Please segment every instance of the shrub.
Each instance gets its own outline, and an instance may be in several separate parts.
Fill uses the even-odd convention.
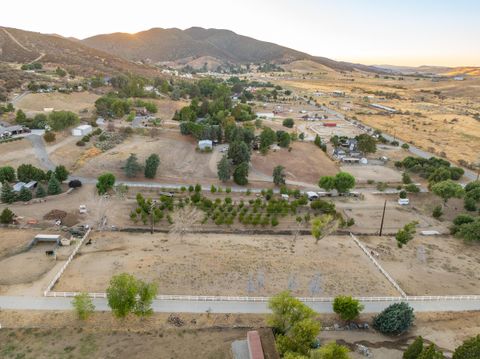
[[[441,217],[443,214],[442,206],[439,205],[437,206],[433,209],[432,216],[437,219]]]
[[[42,198],[46,197],[47,194],[43,186],[39,184],[37,187],[36,192],[36,197],[38,198]]]
[[[92,300],[89,296],[88,293],[80,293],[75,296],[72,302],[72,306],[73,306],[76,312],[79,319],[84,320],[88,319],[88,317],[92,314],[95,309],[95,307]]]
[[[411,178],[409,174],[405,172],[403,172],[402,176],[402,180],[403,184],[407,185],[412,183],[412,182]]]
[[[407,192],[412,193],[418,193],[420,192],[420,188],[414,184],[409,184],[404,187]]]
[[[77,140],[76,145],[81,147],[85,146],[85,142],[81,140],[79,141],[78,142]]]
[[[408,198],[407,197],[407,192],[405,190],[401,190],[399,194],[399,198],[404,199]]]
[[[355,320],[363,309],[363,305],[361,305],[359,301],[348,296],[337,296],[334,300],[333,304],[333,308],[334,312],[338,314],[342,320],[347,321]]]
[[[373,327],[379,331],[384,334],[391,335],[396,335],[401,334],[405,332],[410,328],[413,323],[414,319],[414,315],[413,310],[407,303],[403,302],[393,304],[388,307],[382,312],[374,318],[373,323]]]
[[[56,136],[54,132],[50,131],[49,131],[45,133],[43,137],[46,142],[49,143],[54,142],[56,140]]]
[[[406,150],[408,150],[410,147],[411,146],[407,143],[403,143],[401,147]]]

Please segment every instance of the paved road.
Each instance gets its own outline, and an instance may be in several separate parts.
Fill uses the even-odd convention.
[[[42,137],[37,135],[30,135],[26,137],[30,140],[36,156],[40,162],[42,166],[43,167],[49,170],[54,170],[55,168],[55,164],[51,161],[48,153],[45,147]]]
[[[178,300],[155,300],[152,305],[154,312],[163,312],[204,313],[208,311],[212,313],[245,313],[264,314],[269,312],[266,302],[246,301],[224,301],[220,300],[210,301]],[[72,310],[71,302],[72,298],[55,297],[36,297],[0,296],[0,309],[21,310]],[[416,312],[444,312],[451,311],[458,312],[480,310],[480,299],[474,300],[431,300],[419,301],[406,299],[406,301],[413,307]],[[362,301],[365,313],[378,313],[393,303],[403,299],[398,298],[398,300],[390,301]],[[306,304],[319,313],[332,313],[332,302],[306,302]],[[100,298],[93,299],[97,311],[109,311],[106,299]]]

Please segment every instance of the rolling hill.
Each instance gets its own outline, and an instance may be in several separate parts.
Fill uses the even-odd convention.
[[[17,63],[29,63],[34,61],[38,61],[44,64],[49,64],[63,67],[73,70],[78,74],[111,74],[123,72],[129,72],[147,75],[151,75],[158,72],[152,67],[136,64],[128,60],[120,58],[114,55],[88,47],[80,42],[67,39],[57,35],[49,35],[16,29],[12,28],[0,27],[0,62]]]
[[[248,37],[240,35],[228,30],[208,29],[193,27],[185,30],[175,28],[169,29],[155,28],[134,34],[118,33],[99,35],[82,40],[82,43],[90,47],[127,59],[135,61],[143,61],[155,63],[170,62],[178,62],[185,63],[198,58],[204,57],[215,60],[220,63],[232,63],[236,64],[253,63],[266,63],[287,64],[299,60],[310,60],[335,70],[344,71],[361,70],[379,72],[380,70],[362,65],[336,61],[322,57],[317,57],[272,43],[261,41]]]

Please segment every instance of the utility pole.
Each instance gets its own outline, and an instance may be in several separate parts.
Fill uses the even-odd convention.
[[[380,229],[379,236],[382,236],[383,228],[384,224],[384,220],[385,216],[386,208],[387,201],[385,199],[384,205],[382,217]]]

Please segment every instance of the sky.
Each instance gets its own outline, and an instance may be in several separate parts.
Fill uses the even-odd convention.
[[[327,57],[337,60],[367,64],[387,64],[411,66],[428,65],[451,66],[480,66],[480,0],[239,0],[235,1],[225,0],[134,0],[85,0],[73,2],[62,0],[2,1],[0,13],[0,26],[13,27],[26,30],[83,38],[103,33],[122,32],[133,33],[156,27],[185,29],[193,26],[228,29],[257,39],[272,42],[314,55]]]

